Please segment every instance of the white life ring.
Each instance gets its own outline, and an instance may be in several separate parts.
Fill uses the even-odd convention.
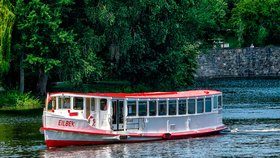
[[[96,121],[92,115],[90,115],[87,120],[90,125],[94,127],[96,126]],[[91,124],[91,122],[92,122],[92,123]]]

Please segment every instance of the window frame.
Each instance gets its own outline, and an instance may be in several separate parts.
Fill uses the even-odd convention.
[[[179,116],[183,115],[187,115],[188,113],[188,109],[187,111],[188,107],[188,99],[184,98],[180,98],[179,100],[178,98],[178,115],[181,115]],[[181,106],[180,101],[185,101],[185,103],[183,104],[185,108],[185,113],[180,113],[180,104]]]
[[[203,98],[196,98],[197,102],[196,107],[196,114],[203,114],[205,111],[204,107],[205,105],[205,99]],[[197,111],[200,110],[199,106],[203,107],[202,108],[201,110],[203,111]],[[200,101],[198,100],[202,100],[201,104],[202,102],[202,105],[200,105]]]
[[[138,104],[137,100],[132,99],[130,100],[126,100],[126,105],[127,111],[126,116],[129,117],[134,117],[138,116],[137,113],[137,104]],[[134,108],[135,110],[135,115],[130,115],[130,113],[129,108],[130,110],[129,106],[131,106],[132,113]],[[129,105],[129,102],[132,102],[130,103],[135,102],[135,104]],[[135,108],[132,107],[135,106]],[[133,112],[132,114],[134,114]]]
[[[73,110],[83,110],[84,108],[84,102],[85,98],[83,97],[73,97]],[[82,109],[79,109],[75,107],[77,100],[77,99],[81,99],[82,101]],[[80,106],[79,104],[78,106]]]
[[[188,108],[187,113],[187,115],[195,115],[196,113],[196,105],[197,103],[196,98],[188,98],[187,100],[188,102],[187,103],[188,107],[186,108]],[[193,102],[194,104],[193,106],[194,110],[193,108],[193,113],[190,113],[190,104],[191,106],[190,101],[191,100],[195,101]]]
[[[204,106],[204,111],[205,113],[209,113],[213,111],[212,106],[212,97],[208,97],[208,96],[204,98],[204,104],[205,108]],[[209,108],[210,106],[210,111],[207,111],[207,99],[210,99],[210,105]]]
[[[218,95],[218,109],[222,109],[223,107],[223,99],[222,95]],[[220,105],[219,103],[220,100]],[[219,100],[219,98],[220,98],[220,99]]]
[[[218,95],[214,95],[213,98],[213,110],[217,110],[218,108]]]
[[[148,100],[140,100],[136,101],[138,102],[138,115],[136,115],[140,117],[147,116],[148,116]],[[143,102],[144,103],[146,103],[146,109],[145,107],[146,111],[146,115],[140,115],[140,107],[143,108],[140,106],[143,106],[139,104]]]
[[[168,115],[171,116],[176,116],[177,114],[177,99],[169,99],[168,102],[168,108],[167,112],[168,110]],[[171,110],[170,112],[171,105],[170,107],[171,104],[170,103],[171,101],[175,101],[175,113],[172,113],[172,115],[170,114]],[[174,105],[173,103],[172,105]],[[174,109],[173,108],[173,110],[174,110]]]
[[[158,100],[154,99],[150,100],[148,100],[148,116],[153,117],[158,116]],[[150,115],[151,109],[153,109],[149,107],[151,107],[150,104],[151,106],[150,102],[155,102],[154,108],[155,112],[154,110],[155,114],[154,115]]]
[[[168,101],[167,103],[168,99],[159,99],[158,102],[158,116],[167,116],[168,114],[168,109],[167,111],[168,107]],[[164,105],[165,105],[165,113],[163,114],[161,114],[161,106]],[[159,103],[163,102],[161,103],[165,102],[166,103],[161,105],[161,104]]]
[[[107,111],[108,109],[108,99],[104,98],[100,98],[99,103],[100,107],[100,111]],[[102,104],[102,101],[106,100],[104,101],[106,101],[105,104]]]

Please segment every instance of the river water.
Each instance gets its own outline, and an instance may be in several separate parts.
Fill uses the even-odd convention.
[[[38,130],[41,126],[41,114],[17,115],[0,114],[0,157],[98,157],[102,158],[111,157],[276,157],[280,156],[280,79],[221,79],[219,80],[214,80],[199,82],[192,88],[201,89],[216,89],[224,92],[224,122],[227,126],[228,130],[223,132],[219,135],[197,138],[139,143],[102,145],[90,146],[79,146],[51,149],[47,149],[44,143],[43,137]]]

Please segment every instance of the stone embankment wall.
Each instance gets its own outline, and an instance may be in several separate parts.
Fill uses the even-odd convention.
[[[210,78],[233,77],[259,77],[280,76],[280,47],[266,47],[264,48],[253,48],[231,49],[214,49],[202,54],[198,58],[198,64],[197,74],[196,74],[198,78]]]

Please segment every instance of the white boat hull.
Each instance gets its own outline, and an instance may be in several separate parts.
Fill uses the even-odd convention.
[[[142,134],[134,133],[128,133],[127,135],[117,134],[104,134],[91,132],[79,131],[70,131],[58,129],[53,129],[41,128],[44,132],[46,145],[49,147],[58,147],[76,145],[89,145],[100,144],[123,143],[130,143],[161,140],[176,139],[180,139],[194,137],[198,137],[211,135],[218,134],[218,133],[226,128],[225,126],[220,126],[222,127],[212,128],[202,129],[198,130],[182,132],[170,133],[140,133]]]

